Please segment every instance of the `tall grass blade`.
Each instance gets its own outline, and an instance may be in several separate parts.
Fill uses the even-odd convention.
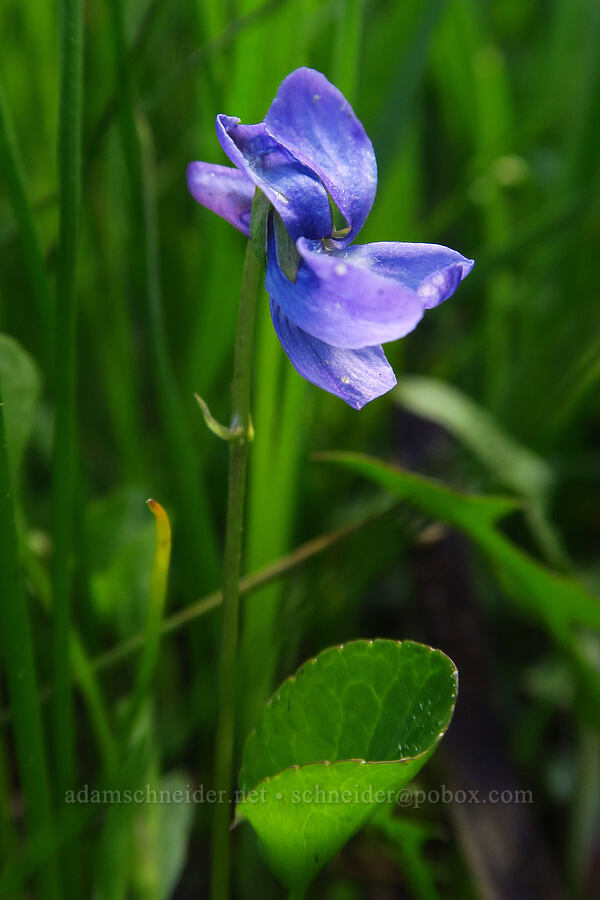
[[[58,160],[59,165],[60,229],[57,269],[54,344],[55,432],[53,458],[53,525],[54,547],[53,570],[53,645],[55,694],[53,708],[54,761],[57,794],[62,799],[75,780],[75,742],[70,661],[71,575],[70,569],[74,529],[75,474],[77,470],[76,431],[76,331],[77,309],[76,278],[80,212],[83,26],[81,0],[61,0],[60,96]],[[75,872],[74,861],[68,871]]]
[[[197,559],[197,570],[204,583],[213,584],[219,580],[216,545],[205,488],[201,484],[194,454],[192,436],[188,427],[186,407],[182,403],[172,368],[163,319],[159,266],[159,245],[155,205],[156,201],[153,154],[149,129],[144,126],[140,140],[134,115],[131,75],[128,67],[121,0],[110,0],[113,49],[117,77],[120,88],[120,134],[130,181],[132,210],[137,232],[136,257],[138,268],[135,274],[146,298],[151,342],[151,349],[160,409],[184,526],[183,534],[187,545],[188,559]]]
[[[5,96],[3,84],[0,77],[0,170],[3,176],[20,233],[38,318],[42,349],[47,365],[51,366],[52,303],[42,250],[28,197],[26,185],[27,181],[18,147],[16,135]]]
[[[13,717],[18,764],[25,802],[27,822],[33,834],[52,827],[53,819],[43,732],[39,706],[33,646],[22,576],[12,497],[2,404],[0,396],[0,598],[0,643]],[[46,896],[51,900],[62,900],[57,863],[52,860],[40,878],[40,896]]]

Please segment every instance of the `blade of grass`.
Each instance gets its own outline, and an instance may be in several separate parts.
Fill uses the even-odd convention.
[[[600,628],[600,602],[575,578],[564,576],[548,568],[523,551],[495,526],[496,521],[516,507],[510,498],[487,498],[476,495],[463,495],[427,477],[415,474],[364,455],[350,452],[330,452],[317,455],[319,460],[339,464],[373,481],[399,498],[411,499],[428,514],[464,532],[484,552],[508,598],[532,620],[538,623],[568,656],[588,702],[594,727],[600,728],[600,673],[585,656],[577,629],[587,629],[594,633]]]
[[[586,26],[579,50],[582,56],[582,63],[579,70],[581,74],[581,83],[578,87],[577,103],[573,111],[573,121],[571,127],[565,131],[567,155],[564,172],[565,188],[569,188],[574,184],[579,184],[598,179],[597,155],[596,150],[600,129],[598,118],[598,101],[600,97],[600,7],[595,3],[583,2],[582,11]]]
[[[288,575],[300,568],[307,562],[358,532],[377,524],[389,516],[390,510],[386,509],[382,512],[364,519],[354,524],[320,536],[309,541],[283,557],[242,578],[239,584],[240,598],[246,597],[272,582]],[[219,589],[185,607],[184,609],[165,618],[161,631],[164,636],[172,634],[190,622],[209,613],[220,606],[222,602],[222,593]],[[143,636],[141,632],[97,658],[94,663],[94,667],[97,671],[109,668],[141,649],[143,642]]]
[[[333,69],[333,80],[336,85],[350,102],[355,101],[362,45],[365,7],[367,0],[338,0],[338,20],[334,50]]]
[[[108,100],[91,131],[85,150],[85,174],[87,175],[92,163],[98,155],[105,134],[109,130],[117,111],[119,103],[119,92],[115,91]],[[140,61],[157,20],[159,11],[165,0],[150,0],[147,9],[141,19],[129,51],[129,65],[135,67]],[[59,196],[57,192],[52,192],[34,202],[31,208],[31,213],[38,214],[57,203]],[[6,226],[0,233],[0,246],[10,243],[17,235],[19,228],[18,223]]]
[[[294,572],[313,559],[352,536],[388,520],[395,510],[396,506],[391,506],[374,515],[369,516],[355,523],[312,539],[281,558],[242,578],[239,583],[240,598],[243,598],[255,593],[265,586]],[[160,636],[167,636],[175,633],[188,624],[218,608],[222,602],[222,594],[220,590],[216,590],[165,618],[162,623]],[[141,631],[91,660],[91,667],[94,672],[103,671],[121,663],[142,649],[145,635]],[[0,710],[0,727],[7,724],[13,718],[9,709]],[[41,693],[41,701],[47,700],[50,694],[50,689],[46,688]],[[31,570],[27,573],[31,578]]]
[[[570,565],[559,534],[549,516],[549,503],[555,480],[554,473],[546,462],[526,447],[515,441],[484,408],[478,405],[469,397],[451,385],[432,378],[415,376],[402,378],[393,394],[394,400],[413,412],[434,421],[446,429],[459,441],[470,450],[499,482],[528,500],[525,512],[531,531],[548,563],[558,569],[568,570]]]
[[[600,339],[595,335],[587,347],[583,348],[579,356],[566,372],[562,382],[565,386],[559,395],[558,401],[549,414],[545,424],[545,428],[548,434],[556,438],[561,431],[568,427],[572,419],[581,407],[585,400],[597,390],[597,385],[600,381]]]
[[[0,860],[8,860],[15,857],[17,850],[17,835],[13,819],[14,809],[11,792],[11,782],[5,745],[4,736],[0,734]],[[14,900],[20,900],[21,894],[15,896]]]
[[[206,583],[217,583],[219,576],[216,541],[205,489],[201,488],[186,412],[181,400],[173,372],[165,334],[160,283],[158,234],[155,208],[156,196],[150,132],[144,127],[141,140],[134,117],[132,84],[127,59],[123,20],[122,0],[108,0],[111,16],[111,32],[117,79],[120,86],[119,120],[121,139],[130,181],[132,209],[135,223],[137,259],[140,267],[136,274],[146,298],[153,362],[160,409],[184,526],[183,535],[187,545],[188,559],[197,559],[197,570]]]
[[[219,36],[209,41],[182,60],[171,72],[167,74],[144,100],[144,106],[145,112],[151,110],[167,96],[176,82],[204,64],[208,58],[223,52],[231,45],[241,32],[245,32],[261,22],[289,0],[267,0],[267,2],[233,19]]]
[[[148,306],[153,355],[158,385],[158,395],[179,498],[182,517],[184,521],[188,559],[197,559],[197,569],[204,583],[217,583],[219,576],[217,542],[208,501],[206,484],[202,483],[195,456],[193,438],[172,369],[164,324],[159,268],[159,244],[155,203],[156,191],[150,134],[145,132],[144,174],[144,217],[147,246],[148,280]],[[196,408],[191,402],[188,409]]]
[[[51,368],[52,303],[42,250],[27,194],[25,174],[10,113],[4,94],[3,84],[0,79],[0,166],[8,192],[21,238],[33,294],[36,304],[42,347],[47,369]]]
[[[53,573],[53,647],[55,692],[53,714],[54,761],[58,796],[62,798],[75,780],[75,746],[70,663],[71,578],[70,567],[74,525],[74,507],[76,460],[76,328],[77,310],[76,277],[80,206],[83,26],[81,0],[61,0],[60,100],[58,161],[59,165],[60,228],[57,275],[54,339],[55,432],[53,458],[53,524],[54,546]],[[75,866],[69,865],[69,872],[74,872]]]
[[[109,772],[113,770],[117,757],[117,747],[105,702],[89,658],[79,635],[75,631],[71,638],[71,663],[81,692],[87,705],[93,730],[102,761],[104,771]]]
[[[171,551],[171,529],[168,517],[162,506],[150,498],[147,502],[156,522],[156,544],[151,576],[146,623],[143,640],[142,653],[138,667],[135,685],[127,717],[130,725],[134,724],[151,684],[158,658],[167,590],[167,583]]]
[[[567,851],[567,862],[571,884],[575,896],[585,897],[587,880],[591,862],[594,857],[594,843],[596,831],[598,800],[600,793],[600,734],[585,726],[580,726],[578,735],[577,774],[574,803],[572,807],[569,828]]]
[[[136,33],[131,44],[126,53],[126,63],[128,71],[134,73],[142,58],[147,45],[151,37],[155,25],[158,20],[161,7],[166,0],[150,0],[146,9],[140,20]],[[85,150],[85,164],[87,169],[98,154],[100,149],[102,140],[117,114],[120,104],[120,91],[116,88],[107,102],[92,131]]]
[[[71,662],[74,680],[79,688],[87,708],[92,728],[105,771],[110,771],[116,760],[116,745],[110,715],[91,660],[78,631],[72,627],[70,641]],[[51,586],[46,571],[29,547],[24,547],[24,565],[28,582],[34,595],[38,599],[46,613],[52,615],[52,601]]]
[[[139,773],[147,768],[148,750],[147,743],[135,747],[116,772],[99,779],[89,787],[83,787],[88,799],[78,800],[78,791],[69,791],[68,806],[63,808],[52,825],[36,832],[26,850],[20,853],[0,875],[0,897],[14,898],[16,892],[44,866],[48,866],[61,850],[70,847],[69,859],[72,855],[73,845],[85,829],[98,819],[110,804],[115,802],[113,798],[131,790],[131,786],[139,780]],[[44,899],[55,896],[64,900],[64,894],[50,895],[48,883],[43,883],[38,896]]]
[[[105,216],[93,215],[88,221],[88,255],[102,259],[102,271],[93,275],[95,286],[102,280],[99,288],[104,296],[104,303],[97,303],[97,288],[82,293],[84,300],[82,314],[84,327],[93,338],[93,352],[102,380],[101,394],[110,418],[116,446],[116,457],[124,481],[142,484],[147,483],[148,475],[147,455],[142,426],[143,406],[140,371],[140,352],[137,346],[135,312],[130,294],[129,267],[131,258],[129,245],[130,227],[129,210],[122,200],[127,187],[122,155],[117,134],[111,134],[106,149],[102,170],[106,181]]]
[[[168,75],[155,86],[144,100],[144,109],[149,110],[161,101],[169,86],[196,68],[200,68],[209,60],[225,52],[234,42],[240,33],[258,24],[290,0],[269,0],[261,6],[230,22],[220,35],[208,41],[185,59]],[[91,164],[97,157],[101,147],[103,138],[110,128],[118,111],[122,94],[118,88],[108,101],[91,132],[91,136],[86,146],[84,174],[87,176],[91,168]],[[128,66],[137,67],[158,16],[160,6],[166,0],[152,0],[145,15],[141,19],[140,26],[129,52]],[[53,206],[59,199],[58,193],[52,192],[33,202],[31,209],[32,213],[38,214]],[[0,246],[8,245],[15,239],[19,231],[18,223],[5,226],[0,232]]]
[[[370,132],[376,150],[378,167],[382,182],[388,184],[395,161],[404,148],[404,140],[413,120],[414,106],[425,71],[433,35],[448,4],[448,0],[429,0],[425,4],[418,0],[409,3],[398,4],[394,10],[394,18],[390,25],[373,29],[365,50],[369,57],[369,64],[376,67],[383,88],[374,127]],[[387,223],[394,221],[397,214],[404,218],[403,209],[397,211],[392,208],[391,213],[381,220],[381,226],[387,227]],[[389,74],[390,42],[393,42],[393,53],[397,63]],[[378,218],[380,205],[385,198],[378,197],[374,212]],[[399,53],[397,47],[399,35],[403,43]],[[394,108],[394,117],[389,117],[389,111]],[[420,173],[415,172],[415,179],[421,178]],[[372,111],[372,102],[366,108]]]
[[[10,482],[8,458],[4,430],[4,418],[0,399],[0,598],[0,639],[9,695],[12,711],[19,769],[26,807],[26,817],[31,833],[54,827],[43,733],[39,706],[34,657],[34,652],[22,577]],[[61,896],[58,868],[54,862],[49,865],[40,878],[40,894],[54,900],[60,900]]]

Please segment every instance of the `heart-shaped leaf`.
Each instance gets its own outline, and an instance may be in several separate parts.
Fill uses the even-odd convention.
[[[246,740],[240,781],[243,797],[237,808],[237,817],[247,819],[257,831],[272,870],[289,889],[302,892],[325,863],[357,832],[380,804],[391,801],[429,759],[449,724],[457,695],[457,672],[452,661],[441,652],[410,641],[358,641],[326,650],[286,681],[261,714],[255,731]]]

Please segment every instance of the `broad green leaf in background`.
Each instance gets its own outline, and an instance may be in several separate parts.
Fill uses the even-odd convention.
[[[287,680],[261,713],[256,729],[246,740],[239,785],[244,795],[237,807],[237,819],[247,819],[258,834],[271,868],[286,886],[300,895],[318,872],[365,823],[374,811],[410,781],[430,757],[449,725],[457,696],[457,672],[452,661],[441,652],[410,641],[375,640],[354,642],[328,649],[302,666],[294,677]]]
[[[507,594],[516,604],[545,628],[569,659],[591,707],[596,728],[600,723],[600,674],[578,643],[576,628],[587,628],[594,632],[600,630],[600,601],[575,579],[554,572],[525,553],[494,526],[494,516],[485,515],[485,511],[497,508],[498,499],[461,494],[446,487],[429,478],[411,473],[361,454],[337,452],[318,455],[320,459],[338,463],[374,481],[399,498],[413,501],[428,514],[464,532],[478,545],[493,566],[499,579]]]
[[[36,366],[30,355],[12,338],[4,334],[0,334],[0,388],[3,397],[5,426],[12,483],[15,488],[18,484],[18,474],[22,457],[31,433],[35,410],[40,391],[40,377]]]
[[[502,516],[502,503],[506,514],[516,507],[511,499],[462,494],[426,477],[412,473],[361,454],[340,452],[319,454],[318,459],[339,463],[379,484],[399,498],[413,501],[428,514],[464,532],[476,542],[495,566],[508,593],[524,609],[543,623],[553,633],[565,630],[572,626],[586,627],[594,630],[600,628],[600,601],[592,595],[576,580],[558,574],[539,563],[519,548],[494,526],[494,520]]]
[[[450,524],[468,533],[491,527],[497,521],[514,512],[522,506],[519,499],[506,496],[493,496],[462,493],[435,480],[382,463],[365,455],[349,452],[326,452],[313,455],[315,460],[338,462],[378,482],[390,492],[403,500],[413,501],[433,517]]]

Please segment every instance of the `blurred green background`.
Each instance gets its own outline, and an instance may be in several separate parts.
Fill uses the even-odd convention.
[[[446,747],[421,777],[423,788],[532,790],[532,804],[426,804],[365,831],[319,877],[313,896],[335,898],[592,897],[600,879],[600,644],[593,628],[564,637],[514,605],[501,573],[486,565],[465,538],[433,523],[414,505],[396,505],[369,483],[310,456],[318,450],[351,449],[396,462],[465,491],[516,493],[524,507],[501,527],[512,541],[537,560],[600,593],[600,291],[597,271],[600,236],[600,6],[596,0],[211,0],[88,0],[84,5],[83,153],[81,224],[77,267],[75,523],[70,556],[72,615],[85,652],[76,695],[76,787],[108,783],[112,721],[134,682],[135,656],[101,657],[143,629],[155,530],[143,501],[152,495],[168,509],[174,530],[168,613],[183,610],[219,586],[227,458],[225,446],[206,430],[193,395],[200,392],[217,418],[226,421],[244,238],[194,202],[186,190],[185,167],[192,160],[226,163],[213,130],[217,112],[261,122],[283,76],[301,64],[318,68],[347,95],[374,143],[379,169],[378,198],[359,239],[447,243],[477,263],[454,298],[428,316],[414,333],[385,349],[401,386],[358,413],[297,377],[274,336],[264,295],[257,323],[245,570],[252,573],[317,535],[356,525],[292,574],[254,592],[243,608],[239,719],[240,742],[275,684],[326,645],[360,636],[424,639],[453,656],[461,674],[461,699]],[[40,691],[52,681],[49,571],[52,557],[51,483],[54,410],[52,330],[59,216],[57,171],[59,4],[0,0],[0,331],[0,385],[4,397],[18,526]],[[87,809],[84,818],[66,815],[54,796],[52,841],[24,816],[20,768],[6,686],[0,677],[0,853],[0,895],[51,897],[45,876],[61,853],[73,873],[61,897],[204,897],[208,884],[210,807],[200,804]],[[211,785],[218,616],[196,616],[163,640],[153,693],[116,778],[121,785]],[[239,897],[282,896],[262,864],[247,826],[234,832]],[[61,764],[43,703],[51,788]],[[85,665],[92,658],[103,665],[85,686]]]

